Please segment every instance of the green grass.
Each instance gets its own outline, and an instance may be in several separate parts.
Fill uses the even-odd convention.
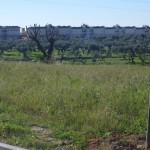
[[[23,58],[23,54],[16,51],[4,51],[3,59],[4,58],[6,60],[22,60]]]
[[[80,52],[82,55],[83,59],[83,60],[87,60],[85,64],[87,65],[96,64],[96,65],[103,64],[109,64],[107,65],[114,64],[132,64],[131,61],[129,63],[129,57],[127,53],[125,61],[123,58],[123,54],[119,53],[114,53],[113,52],[112,57],[108,58],[107,59],[106,54],[103,54],[104,59],[98,58],[97,57],[96,62],[93,62],[92,59],[94,54],[91,53],[89,54],[86,53],[84,54],[83,55],[81,51]],[[23,53],[16,51],[4,51],[4,53],[0,59],[2,60],[21,61],[28,61],[26,60],[32,61],[30,60],[40,61],[43,55],[42,54],[40,51],[32,52],[28,51],[27,53],[27,57],[29,58],[24,58]],[[73,59],[76,57],[72,54],[69,54],[69,52],[66,52],[64,55],[65,59],[66,57],[67,59],[63,61],[63,64],[73,64]],[[61,58],[61,55],[59,55],[57,50],[54,50],[52,57],[52,60],[56,60]],[[150,56],[147,52],[147,54],[145,54],[145,64],[150,64]],[[141,64],[141,60],[140,60],[137,55],[134,60],[135,63],[133,64]],[[80,60],[82,59],[78,57],[74,63],[75,64],[83,64]]]
[[[37,63],[25,63],[21,62],[17,63],[13,62],[0,62],[0,140],[10,144],[19,146],[30,149],[49,149],[53,146],[49,141],[37,139],[37,133],[30,128],[34,125],[47,128],[52,130],[55,138],[71,140],[77,148],[75,149],[82,149],[86,144],[86,140],[89,138],[105,136],[114,132],[124,132],[145,133],[147,125],[147,117],[148,99],[150,91],[150,70],[148,66],[126,65],[121,64],[119,65],[68,65],[58,64],[49,65]]]
[[[23,53],[16,51],[4,51],[4,55],[1,57],[5,60],[11,60],[15,61],[20,60],[24,60]],[[32,52],[28,51],[27,54],[29,60],[39,60],[40,59],[42,55],[41,52]]]

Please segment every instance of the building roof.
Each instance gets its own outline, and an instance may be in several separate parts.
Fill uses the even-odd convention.
[[[59,28],[71,28],[71,26],[56,26]]]
[[[106,29],[117,29],[114,27],[106,27]]]
[[[136,29],[141,29],[142,30],[146,28],[141,27],[136,27]]]
[[[0,26],[0,28],[21,28],[18,26]]]
[[[46,28],[42,26],[38,26],[35,28],[44,29]],[[32,29],[36,27],[34,27],[27,27],[27,29]]]
[[[82,29],[82,27],[70,27],[73,29]]]
[[[105,26],[94,26],[91,28],[105,28]]]
[[[137,28],[134,26],[127,26],[124,28]]]

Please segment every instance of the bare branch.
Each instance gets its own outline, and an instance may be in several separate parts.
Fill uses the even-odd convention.
[[[34,24],[34,27],[30,26],[30,28],[27,28],[26,26],[27,33],[29,37],[30,38],[36,43],[39,50],[43,53],[44,57],[48,57],[47,56],[46,52],[40,42],[40,26],[37,26],[37,24]]]
[[[50,24],[47,24],[45,27],[47,41],[48,41],[50,45],[49,46],[48,53],[48,57],[51,58],[52,53],[54,49],[54,44],[57,39],[58,41],[58,32],[56,28]]]

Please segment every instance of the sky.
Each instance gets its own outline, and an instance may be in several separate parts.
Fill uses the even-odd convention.
[[[69,0],[0,0],[0,25],[5,26],[19,26],[23,28],[27,26],[33,25],[36,23],[44,27],[47,24],[51,24],[56,26],[61,25],[80,26],[84,23],[90,26],[112,26],[117,24],[121,26],[135,26],[140,27],[144,25],[150,25],[150,0],[77,0],[73,1]]]

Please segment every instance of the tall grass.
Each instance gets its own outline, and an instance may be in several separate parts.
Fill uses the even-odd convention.
[[[104,136],[113,132],[124,132],[145,133],[146,129],[147,115],[148,99],[150,92],[150,71],[149,67],[138,66],[120,65],[63,65],[59,64],[55,65],[49,65],[37,63],[24,63],[22,62],[18,63],[0,62],[0,136],[2,141],[15,145],[22,146],[28,148],[47,149],[51,146],[45,141],[37,141],[36,137],[36,133],[32,132],[30,128],[33,125],[42,126],[50,128],[54,131],[55,137],[71,140],[80,150],[86,143],[87,138]]]

